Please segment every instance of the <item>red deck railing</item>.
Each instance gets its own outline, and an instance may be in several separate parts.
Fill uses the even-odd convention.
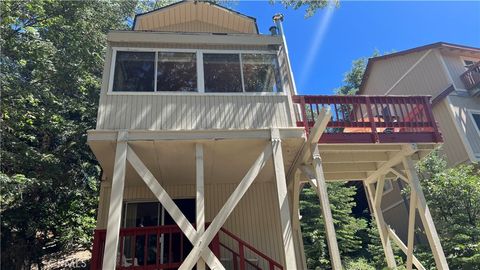
[[[131,269],[137,270],[178,269],[192,247],[191,243],[186,238],[179,227],[176,225],[164,225],[166,226],[148,227],[122,228],[120,231],[119,244],[119,251],[117,254],[117,265],[116,269],[124,270]],[[230,266],[226,269],[241,270],[251,269],[260,270],[264,269],[275,270],[284,270],[280,264],[224,228],[219,232],[209,246],[213,253],[225,264]],[[106,236],[106,230],[95,230],[91,263],[91,270],[98,270],[102,269],[103,258]],[[224,240],[221,244],[220,239]]]
[[[330,108],[332,116],[323,135],[320,139],[319,143],[368,143],[425,142],[441,142],[442,138],[432,113],[430,97],[426,96],[328,96],[317,95],[319,96],[294,96],[292,100],[300,105],[300,116],[297,122],[297,126],[306,128],[307,134],[314,125],[316,117],[322,109]]]
[[[466,89],[470,90],[480,85],[480,61],[471,66],[467,71],[460,75],[460,77],[464,84]]]

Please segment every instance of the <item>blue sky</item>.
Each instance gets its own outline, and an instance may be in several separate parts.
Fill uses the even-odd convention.
[[[360,2],[356,1],[341,1],[340,6],[332,11],[324,10],[319,11],[315,16],[305,19],[303,10],[284,9],[280,4],[272,5],[267,1],[239,1],[227,6],[247,15],[256,17],[260,32],[268,34],[268,29],[273,23],[271,18],[273,14],[280,12],[285,15],[284,27],[287,38],[290,56],[298,91],[302,94],[329,94],[342,83],[343,74],[350,69],[351,63],[354,59],[371,56],[375,49],[382,53],[402,50],[440,41],[480,47],[480,1],[461,2],[457,1],[426,2],[412,1],[399,2],[383,1]]]

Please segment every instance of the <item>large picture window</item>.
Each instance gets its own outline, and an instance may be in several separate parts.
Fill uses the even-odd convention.
[[[274,92],[282,92],[281,85],[281,78],[276,54],[263,52],[256,53],[202,50],[168,51],[125,51],[115,50],[115,62],[110,87],[112,92],[202,92],[211,93]]]

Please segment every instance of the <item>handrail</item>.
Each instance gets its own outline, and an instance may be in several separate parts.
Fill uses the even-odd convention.
[[[364,96],[358,95],[346,96],[306,95],[304,96],[293,96],[292,101],[300,105],[301,119],[297,119],[297,126],[306,128],[307,135],[315,123],[314,122],[321,109],[330,108],[332,116],[323,135],[320,139],[320,143],[351,143],[414,142],[441,142],[442,139],[436,123],[434,119],[429,96]]]
[[[187,240],[184,240],[185,236],[177,225],[163,225],[165,226],[122,228],[119,233],[119,251],[117,255],[117,265],[116,269],[124,270],[131,269],[143,270],[150,269],[159,269],[178,268],[187,254],[184,254],[183,245],[191,243]],[[220,258],[220,247],[222,247],[233,255],[234,261],[234,266],[236,270],[239,263],[240,270],[245,270],[247,264],[257,270],[262,270],[262,268],[247,259],[244,251],[249,250],[256,256],[266,261],[270,270],[283,270],[282,265],[272,259],[228,230],[221,228],[209,246],[215,255]],[[91,265],[91,270],[102,269],[103,257],[106,239],[106,230],[102,229],[94,230],[94,236]],[[225,244],[220,242],[220,233],[234,240],[238,247],[238,253],[232,248]],[[163,254],[167,256],[164,261],[160,261],[160,252],[161,248],[159,239],[162,237],[167,240],[167,246],[163,246],[167,250]],[[173,237],[180,237],[176,246],[173,246]]]
[[[468,70],[461,74],[460,77],[465,86],[466,90],[470,90],[474,88],[480,84],[480,61],[479,61],[475,63],[475,64],[468,68]]]
[[[238,254],[240,261],[240,270],[245,270],[245,263],[246,261],[244,253],[245,253],[244,247],[245,248],[251,251],[263,259],[268,262],[269,268],[271,270],[278,269],[283,270],[283,268],[281,264],[275,261],[262,252],[257,249],[241,239],[237,236],[235,235],[231,232],[224,228],[222,228],[219,230],[237,242],[239,251]]]

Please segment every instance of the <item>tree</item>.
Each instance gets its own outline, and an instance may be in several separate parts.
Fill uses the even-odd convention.
[[[0,6],[3,17],[0,23],[1,35],[0,44],[2,48],[0,61],[2,90],[1,110],[2,118],[1,128],[2,134],[0,183],[2,187],[1,229],[2,233],[2,266],[8,269],[20,269],[36,262],[39,266],[43,255],[59,250],[67,251],[78,246],[89,246],[95,222],[95,211],[98,198],[97,186],[100,170],[91,152],[86,145],[86,130],[94,128],[107,31],[126,28],[126,19],[132,16],[136,5],[135,1],[108,2],[86,1],[2,1]]]
[[[437,230],[450,267],[454,269],[480,269],[480,166],[477,164],[462,164],[456,167],[448,168],[446,162],[439,151],[434,151],[417,165],[420,179],[430,211],[434,219]],[[422,255],[428,265],[434,265],[431,256]],[[429,247],[423,247],[428,255]]]
[[[344,183],[328,183],[328,192],[336,233],[339,249],[343,259],[348,260],[358,258],[364,255],[362,239],[361,235],[366,233],[367,222],[363,219],[356,218],[352,216],[352,209],[355,205],[354,197],[356,190],[356,186],[348,186]],[[326,241],[323,218],[321,216],[320,206],[317,195],[311,187],[307,185],[302,191],[300,199],[300,212],[302,216],[301,223],[308,269],[325,269],[330,267],[330,263]]]
[[[312,16],[320,9],[326,8],[329,4],[333,3],[334,5],[338,6],[339,2],[338,0],[331,1],[327,0],[312,0],[308,1],[302,0],[279,0],[286,8],[291,7],[296,10],[304,7],[305,9],[305,17],[310,17]],[[276,0],[270,0],[271,3],[276,3]]]

